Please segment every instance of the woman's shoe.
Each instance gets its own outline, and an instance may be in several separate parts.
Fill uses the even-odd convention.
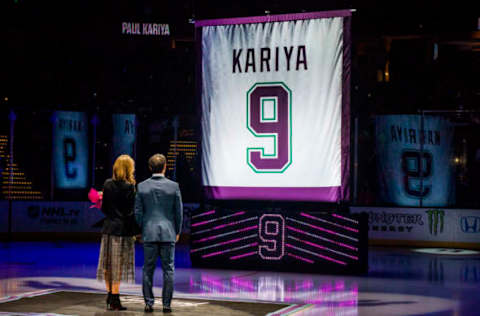
[[[106,302],[107,310],[111,310],[111,309],[112,293],[110,292],[109,291],[107,295]]]
[[[122,306],[119,298],[119,294],[113,294],[112,296],[111,305],[110,303],[111,310],[121,311],[126,310],[127,310],[127,308]]]

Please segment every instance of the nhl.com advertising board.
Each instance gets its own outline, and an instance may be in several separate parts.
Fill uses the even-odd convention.
[[[12,232],[17,233],[46,232],[56,232],[63,233],[67,232],[86,233],[96,233],[100,232],[105,216],[98,208],[91,208],[92,203],[88,202],[42,201],[16,201],[12,203]],[[182,233],[190,233],[190,226],[191,212],[199,208],[199,204],[195,203],[184,203],[184,220]],[[8,232],[8,201],[0,201],[0,233],[4,233]]]
[[[101,227],[101,223],[99,223],[104,217],[103,213],[99,210],[95,208],[90,208],[91,203],[87,202],[58,202],[43,201],[39,202],[15,202],[12,206],[12,232],[99,232]]]

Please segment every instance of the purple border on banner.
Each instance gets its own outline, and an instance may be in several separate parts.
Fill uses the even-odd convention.
[[[331,11],[314,12],[300,13],[291,14],[271,15],[261,16],[247,17],[229,18],[206,20],[200,20],[195,22],[195,27],[214,26],[228,25],[243,24],[262,23],[269,22],[279,22],[299,20],[316,19],[323,18],[346,17],[351,16],[351,10],[333,10]]]
[[[220,187],[216,186],[205,186],[204,189],[207,197],[222,200],[234,199],[243,200],[263,200],[298,201],[332,202],[338,202],[341,188],[340,186],[332,187],[260,187],[232,187],[224,186]]]
[[[350,91],[351,69],[351,17],[345,17],[343,20],[343,58],[342,81],[342,107],[341,150],[341,191],[339,196],[339,200],[344,201],[348,201],[350,198],[350,125]]]

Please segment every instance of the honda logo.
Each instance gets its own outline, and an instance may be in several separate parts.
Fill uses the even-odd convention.
[[[465,216],[461,217],[460,222],[461,230],[465,233],[480,233],[480,217],[476,216]]]

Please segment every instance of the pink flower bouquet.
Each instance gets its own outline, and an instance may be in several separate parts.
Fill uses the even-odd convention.
[[[88,194],[88,199],[95,205],[90,206],[90,208],[94,208],[101,209],[103,196],[103,192],[102,191],[98,191],[93,188],[91,188]]]

